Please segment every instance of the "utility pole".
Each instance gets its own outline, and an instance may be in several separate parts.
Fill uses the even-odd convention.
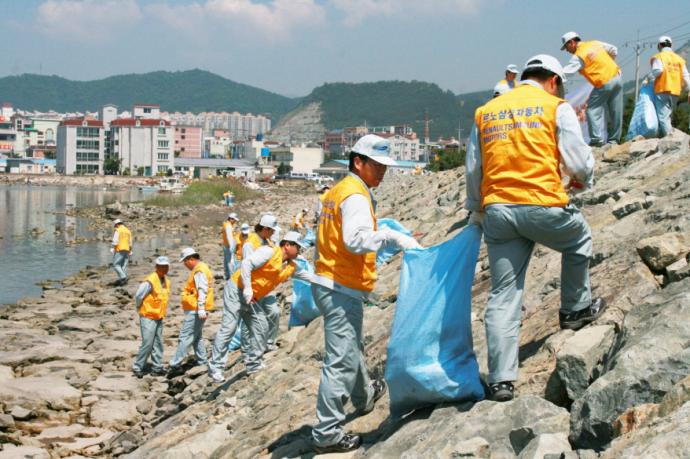
[[[636,103],[639,95],[640,79],[640,58],[642,50],[648,48],[652,48],[654,44],[653,42],[640,42],[639,37],[639,28],[637,31],[637,38],[635,43],[629,42],[624,43],[621,47],[634,47],[635,52],[636,56],[635,79],[635,101]]]

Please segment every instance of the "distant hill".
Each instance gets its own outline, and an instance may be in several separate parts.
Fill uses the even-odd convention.
[[[320,103],[322,115],[322,124],[328,129],[362,125],[377,126],[400,124],[410,124],[421,139],[424,134],[424,121],[427,110],[430,121],[430,138],[435,139],[439,136],[457,136],[459,125],[463,130],[463,136],[469,132],[474,110],[490,97],[490,90],[456,96],[452,91],[445,91],[435,84],[426,82],[381,81],[370,83],[327,83],[315,89],[301,101],[299,107],[304,107],[314,103]]]
[[[161,71],[142,74],[131,74],[114,76],[99,80],[87,81],[74,81],[55,76],[28,74],[0,78],[0,102],[11,102],[14,107],[29,110],[68,112],[96,111],[103,105],[109,103],[117,105],[120,110],[130,110],[134,103],[151,103],[160,104],[163,111],[236,111],[244,113],[270,114],[275,121],[296,105],[298,100],[230,80],[206,71],[196,70],[171,72]]]

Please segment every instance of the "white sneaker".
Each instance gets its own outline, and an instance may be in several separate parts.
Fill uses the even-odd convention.
[[[251,375],[267,368],[267,367],[264,362],[261,362],[260,365],[253,369],[249,369],[245,371],[247,375]]]
[[[215,382],[217,383],[221,383],[225,381],[225,379],[221,372],[215,372],[213,373],[209,373],[209,377]]]

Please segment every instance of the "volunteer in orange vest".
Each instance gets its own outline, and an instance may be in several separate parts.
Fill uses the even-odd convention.
[[[330,189],[329,185],[324,185],[319,191],[319,195],[316,203],[315,212],[315,217],[314,221],[315,225],[318,225],[319,218],[320,216],[323,203],[323,201],[327,193]]]
[[[155,262],[155,271],[149,274],[140,285],[135,295],[135,304],[138,309],[142,342],[132,368],[135,376],[139,378],[143,377],[147,359],[151,356],[152,375],[157,376],[166,375],[163,366],[163,320],[166,314],[170,292],[170,281],[167,275],[170,263],[167,256],[159,256]]]
[[[659,52],[651,58],[651,73],[648,79],[654,81],[655,107],[659,123],[659,137],[663,137],[672,133],[671,115],[684,86],[686,90],[690,90],[690,77],[685,60],[673,51],[671,38],[667,36],[660,36],[657,47]],[[688,93],[688,102],[690,105],[690,93]]]
[[[114,233],[112,241],[111,253],[113,254],[113,258],[112,265],[118,277],[115,285],[125,285],[128,281],[127,271],[128,261],[132,252],[132,236],[130,230],[126,227],[121,219],[116,219],[114,222]]]
[[[359,139],[350,152],[349,173],[328,192],[324,200],[317,229],[317,254],[312,291],[317,306],[324,315],[325,351],[316,408],[318,420],[312,431],[314,449],[320,453],[356,450],[362,444],[360,435],[344,432],[342,425],[346,417],[345,404],[349,398],[362,415],[373,410],[375,402],[387,391],[383,379],[370,381],[363,353],[363,304],[374,287],[376,279],[376,252],[385,243],[389,242],[403,249],[421,248],[415,239],[391,230],[377,227],[376,204],[370,190],[378,186],[384,177],[387,167],[396,163],[390,156],[390,142],[379,136],[370,134]]]
[[[617,53],[617,48],[610,44],[595,40],[583,42],[576,32],[568,32],[562,36],[562,45],[561,50],[566,50],[573,55],[570,61],[563,69],[565,75],[573,74],[579,71],[594,88],[589,97],[586,112],[590,141],[590,146],[602,146],[605,142],[602,133],[607,132],[607,143],[620,143],[622,132],[623,108],[623,89],[620,69],[615,60]]]
[[[295,215],[291,229],[295,231],[305,230],[305,219],[308,212],[308,208],[303,208]]]
[[[236,245],[235,254],[235,259],[237,264],[241,263],[243,252],[243,247],[244,243],[248,241],[251,236],[250,231],[250,227],[247,223],[243,223],[240,227],[240,231],[235,235],[235,247]]]
[[[494,88],[494,97],[504,94],[515,88],[516,84],[516,78],[519,72],[518,66],[511,64],[506,67],[505,78],[497,83]]]
[[[231,272],[234,271],[236,261],[234,257],[236,249],[235,243],[236,245],[234,226],[239,220],[236,213],[232,212],[228,216],[222,227],[222,232],[221,230],[223,248],[224,262],[223,261],[225,279],[227,280],[230,276]]]
[[[605,306],[604,300],[591,298],[589,267],[592,251],[592,240],[589,226],[577,208],[569,202],[568,189],[577,190],[591,186],[594,162],[591,148],[585,143],[574,109],[562,99],[565,75],[557,58],[543,54],[532,57],[525,65],[519,87],[477,109],[466,157],[467,209],[471,211],[470,223],[482,226],[490,264],[491,284],[485,316],[488,356],[489,382],[492,401],[507,401],[513,399],[513,382],[517,380],[519,335],[522,299],[527,269],[534,246],[538,243],[561,253],[561,301],[559,317],[561,328],[576,330],[599,318]],[[569,178],[568,187],[562,185],[561,168]]]
[[[263,351],[272,351],[277,348],[275,342],[279,329],[279,325],[281,312],[274,294],[268,294],[258,302],[263,312],[262,317],[258,318],[260,325],[265,323],[266,327],[260,326],[257,332],[257,336],[261,337]],[[256,250],[263,246],[273,246],[282,239],[277,239],[281,230],[277,222],[277,218],[270,214],[262,215],[258,224],[254,228],[254,233],[250,234],[242,249],[242,259],[247,259]],[[250,338],[248,327],[242,327],[242,346],[243,352],[247,355],[253,352],[259,352],[249,348],[255,344]],[[260,314],[259,309],[256,314]]]
[[[265,245],[258,248],[248,257],[243,260],[240,267],[225,284],[223,316],[221,326],[216,334],[212,348],[212,355],[208,366],[209,376],[216,382],[224,382],[223,371],[226,361],[229,344],[235,334],[240,316],[248,331],[250,345],[243,348],[244,358],[247,374],[252,374],[265,368],[262,358],[265,350],[262,332],[266,329],[265,315],[260,303],[276,286],[293,276],[306,281],[311,281],[311,274],[305,270],[300,269],[293,261],[299,254],[301,248],[304,248],[299,233],[292,231],[286,234],[277,247]]]
[[[207,363],[207,355],[203,338],[203,327],[209,312],[214,309],[214,299],[213,274],[208,265],[200,260],[200,256],[195,249],[188,247],[182,251],[180,259],[187,269],[191,271],[181,293],[181,302],[184,313],[184,319],[179,334],[178,346],[175,354],[170,363],[170,371],[173,375],[179,372],[180,366],[187,355],[188,347],[192,347],[195,354],[196,364],[203,365]]]

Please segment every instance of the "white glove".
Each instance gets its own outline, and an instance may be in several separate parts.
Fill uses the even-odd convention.
[[[648,84],[649,84],[649,80],[646,78],[642,81],[642,85],[645,86]]]
[[[472,211],[470,215],[468,224],[472,225],[476,225],[480,227],[481,228],[482,226],[485,213],[482,211]]]
[[[423,248],[415,239],[402,233],[395,231],[390,230],[389,235],[389,240],[392,240],[401,250],[418,249]]]
[[[110,249],[110,253],[113,254],[115,253],[115,251],[114,247],[111,247]]]
[[[243,296],[247,304],[251,303],[251,302],[253,298],[253,291],[250,286],[249,287],[245,287],[243,291]]]
[[[203,321],[204,319],[205,321],[208,315],[208,314],[206,310],[198,310],[197,314],[199,319]]]

